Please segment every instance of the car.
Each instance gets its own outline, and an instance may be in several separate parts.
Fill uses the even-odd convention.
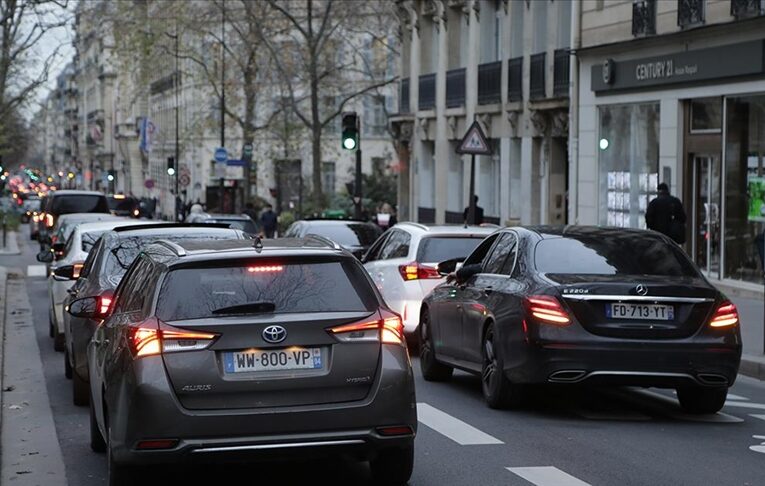
[[[405,484],[411,475],[417,422],[413,376],[400,318],[387,307],[358,260],[334,243],[320,236],[299,239],[156,242],[138,256],[120,283],[102,324],[98,326],[88,346],[91,399],[91,448],[107,452],[109,484],[133,484],[143,465],[253,460],[264,458],[316,457],[341,454],[370,461],[372,475],[382,484]],[[68,311],[75,316],[93,318],[102,303],[92,296],[73,301]]]
[[[222,223],[227,224],[232,228],[239,229],[251,235],[258,235],[257,225],[248,215],[244,214],[239,215],[229,214],[192,213],[187,217],[186,222],[193,223]]]
[[[416,330],[419,320],[422,299],[443,280],[436,267],[439,262],[452,259],[465,259],[481,241],[495,230],[491,227],[446,225],[432,226],[406,222],[397,224],[383,234],[371,247],[362,260],[366,269],[388,305],[403,317],[405,329],[410,341],[416,340]]]
[[[103,193],[94,191],[68,190],[60,190],[50,193],[44,197],[41,206],[42,215],[38,238],[42,245],[50,244],[50,230],[54,228],[59,217],[64,214],[79,213],[110,213],[109,207],[106,197]]]
[[[373,223],[353,220],[345,220],[318,219],[314,220],[302,220],[294,222],[285,233],[284,237],[303,238],[311,234],[325,237],[337,243],[360,259],[382,233],[381,229]]]
[[[139,218],[140,214],[140,203],[137,198],[123,194],[113,194],[106,197],[111,213],[117,216],[121,216],[135,218]]]
[[[49,231],[50,239],[50,250],[54,255],[54,260],[60,257],[69,237],[77,226],[84,223],[88,223],[106,221],[118,221],[126,223],[130,223],[128,219],[122,217],[114,216],[108,213],[72,213],[63,215],[58,219],[55,226]],[[39,261],[45,261],[45,258],[38,258]]]
[[[455,367],[481,375],[483,396],[490,407],[515,406],[522,402],[528,384],[628,386],[675,388],[681,408],[690,413],[715,413],[724,405],[727,392],[736,379],[742,349],[737,307],[708,281],[682,249],[663,234],[645,230],[580,226],[541,227],[501,229],[482,242],[449,281],[437,287],[424,299],[420,319],[420,363],[425,380],[447,380]],[[442,274],[454,271],[455,261],[438,264]]]
[[[75,283],[62,303],[65,308],[74,300],[83,297],[94,297],[99,298],[103,308],[108,307],[115,289],[132,262],[143,248],[160,239],[172,242],[178,242],[189,239],[244,239],[249,237],[245,233],[220,225],[200,225],[169,223],[158,223],[150,221],[129,221],[127,225],[114,228],[103,234],[84,263],[78,279],[71,275],[69,283]],[[63,319],[65,346],[64,372],[67,377],[72,379],[73,401],[75,405],[87,405],[89,397],[88,385],[89,381],[86,353],[87,346],[100,320],[76,318],[65,312]]]
[[[54,253],[43,254],[56,259],[51,264],[51,269],[48,276],[49,314],[49,333],[53,340],[53,346],[56,351],[64,351],[65,337],[64,333],[63,310],[64,301],[70,288],[74,282],[64,276],[67,270],[76,279],[90,251],[95,243],[102,234],[118,225],[128,223],[124,218],[114,218],[107,221],[85,222],[72,225],[66,240],[56,242],[51,249]],[[61,217],[61,222],[69,215]]]
[[[41,200],[38,195],[29,195],[23,199],[23,203],[22,208],[24,211],[21,216],[21,223],[27,223],[31,220],[33,215],[39,213],[40,209]]]

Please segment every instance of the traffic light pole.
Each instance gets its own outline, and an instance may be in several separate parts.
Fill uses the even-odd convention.
[[[181,219],[181,202],[179,190],[179,173],[180,161],[179,138],[179,89],[180,83],[179,60],[179,36],[176,22],[176,29],[174,38],[175,44],[175,111],[175,158],[174,162],[175,166],[174,182],[175,204],[175,219],[178,223]]]
[[[470,177],[469,186],[469,205],[468,216],[465,225],[473,225],[476,223],[475,218],[475,213],[476,209],[475,204],[475,153],[471,157]]]
[[[354,215],[355,219],[360,220],[362,217],[362,163],[361,165],[362,158],[362,154],[359,142],[356,152],[355,174],[354,195]]]

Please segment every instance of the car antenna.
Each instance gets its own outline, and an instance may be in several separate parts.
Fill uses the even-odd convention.
[[[262,240],[260,236],[256,235],[255,237],[254,235],[254,244],[253,246],[255,250],[259,253],[262,251],[263,247]]]

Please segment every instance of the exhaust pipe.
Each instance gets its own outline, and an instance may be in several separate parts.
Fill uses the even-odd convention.
[[[582,370],[561,370],[553,373],[548,376],[548,381],[553,382],[567,383],[575,382],[581,380],[585,376],[587,372]]]
[[[728,386],[728,380],[725,376],[717,374],[698,374],[698,380],[704,384],[709,385],[724,386]]]

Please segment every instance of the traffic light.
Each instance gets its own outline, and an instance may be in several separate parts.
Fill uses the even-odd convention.
[[[75,178],[75,174],[74,173],[70,171],[69,173],[68,171],[67,178],[71,180]]]
[[[107,179],[109,182],[113,182],[115,179],[115,170],[108,170],[107,175]]]
[[[342,137],[341,141],[343,150],[357,150],[359,139],[359,122],[357,114],[354,112],[346,112],[342,114]]]
[[[175,158],[171,156],[167,158],[167,174],[170,176],[174,176],[176,171],[175,168]]]

